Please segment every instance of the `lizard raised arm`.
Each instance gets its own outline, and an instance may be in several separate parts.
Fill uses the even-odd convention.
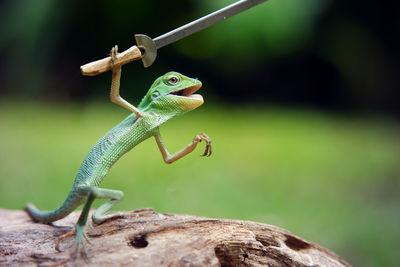
[[[76,209],[79,205],[85,204],[74,230],[59,237],[56,244],[56,250],[60,251],[60,241],[69,236],[76,235],[76,241],[75,256],[87,256],[85,245],[88,240],[85,229],[90,207],[95,199],[110,199],[96,210],[92,216],[93,222],[97,224],[101,223],[108,219],[126,216],[121,212],[107,212],[123,198],[123,191],[107,189],[98,187],[114,163],[122,156],[144,140],[154,136],[157,144],[166,163],[171,163],[183,157],[193,151],[199,142],[205,141],[206,147],[202,156],[210,156],[212,152],[211,145],[211,139],[204,133],[195,136],[192,142],[183,149],[172,155],[168,152],[160,136],[159,126],[174,117],[183,114],[196,108],[203,104],[202,95],[194,94],[202,85],[199,80],[190,78],[175,72],[169,72],[155,80],[153,84],[138,106],[135,107],[120,97],[119,93],[121,70],[121,66],[111,68],[113,73],[110,97],[112,102],[119,104],[132,112],[129,116],[99,139],[86,156],[78,172],[74,183],[65,201],[53,211],[40,211],[32,204],[28,203],[24,209],[35,222],[48,223],[62,219]],[[116,45],[111,51],[112,63],[118,55]]]

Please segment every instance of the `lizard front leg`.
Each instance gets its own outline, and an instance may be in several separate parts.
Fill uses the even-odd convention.
[[[179,159],[192,152],[196,147],[199,142],[204,141],[206,142],[206,147],[204,153],[200,156],[205,156],[209,157],[212,153],[211,139],[210,138],[207,134],[203,133],[195,136],[191,143],[189,144],[181,150],[171,155],[168,151],[163,141],[159,132],[154,135],[156,142],[165,162],[169,164]]]
[[[138,118],[142,117],[142,115],[138,109],[128,102],[121,97],[119,92],[120,86],[121,71],[122,72],[121,66],[113,67],[114,62],[118,55],[118,47],[116,44],[111,50],[110,54],[111,58],[112,66],[112,79],[111,86],[110,99],[112,102],[122,106],[123,107],[135,113]]]

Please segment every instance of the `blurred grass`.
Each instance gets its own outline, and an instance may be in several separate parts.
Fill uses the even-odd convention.
[[[174,152],[188,143],[195,134],[205,131],[213,139],[214,153],[211,158],[199,158],[205,145],[201,144],[194,153],[171,165],[164,164],[154,141],[148,140],[123,157],[111,170],[101,186],[107,188],[124,190],[125,198],[116,209],[134,209],[142,207],[153,207],[160,212],[184,213],[202,216],[250,220],[276,225],[288,229],[294,233],[331,249],[356,266],[395,266],[400,262],[399,249],[400,195],[399,164],[400,154],[399,129],[393,121],[379,117],[369,117],[330,115],[307,110],[291,110],[276,108],[206,105],[161,127],[161,132],[170,151]],[[20,210],[27,201],[32,202],[42,209],[52,209],[62,202],[69,190],[81,162],[88,151],[98,138],[127,115],[126,111],[111,104],[94,103],[84,106],[60,103],[55,104],[31,102],[3,101],[0,105],[0,207]]]

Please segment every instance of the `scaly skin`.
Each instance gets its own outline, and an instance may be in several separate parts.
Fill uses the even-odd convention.
[[[88,215],[92,202],[97,198],[106,198],[111,199],[99,207],[92,216],[93,223],[101,223],[108,219],[125,216],[120,212],[106,213],[123,198],[123,192],[117,190],[103,189],[98,187],[114,163],[122,156],[144,140],[154,136],[165,162],[171,163],[193,151],[198,143],[202,141],[206,141],[206,148],[203,156],[211,156],[211,140],[205,133],[197,135],[189,145],[174,154],[169,154],[160,136],[159,126],[174,117],[194,109],[203,104],[203,98],[199,95],[191,95],[201,87],[201,82],[175,72],[170,72],[158,78],[149,89],[137,108],[128,103],[119,96],[119,87],[121,72],[121,67],[114,67],[111,91],[111,101],[121,105],[134,112],[113,128],[101,138],[97,142],[88,153],[79,170],[71,190],[66,199],[59,207],[52,211],[40,211],[32,204],[27,204],[25,209],[34,222],[49,223],[64,218],[81,204],[85,203],[84,207],[74,230],[59,237],[56,246],[56,250],[60,251],[59,246],[61,240],[72,235],[76,234],[76,246],[75,255],[86,255],[85,243],[86,238],[85,229]],[[117,47],[113,47],[111,55],[114,60],[118,56]]]

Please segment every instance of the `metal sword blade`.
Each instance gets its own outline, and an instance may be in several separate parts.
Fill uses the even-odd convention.
[[[220,21],[228,18],[263,2],[268,0],[241,0],[234,3],[216,11],[180,27],[164,34],[153,39],[154,42],[157,49],[165,46],[192,34],[210,26]]]

